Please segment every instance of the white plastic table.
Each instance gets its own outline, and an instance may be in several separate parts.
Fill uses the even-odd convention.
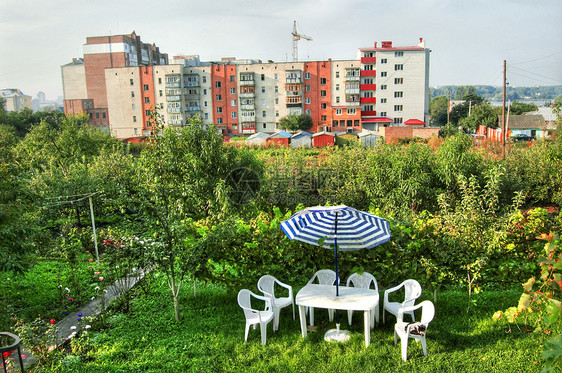
[[[377,291],[369,289],[351,287],[339,286],[339,296],[336,298],[336,287],[332,285],[328,285],[308,284],[299,291],[296,297],[296,303],[299,307],[299,312],[302,335],[303,339],[307,334],[307,325],[305,307],[324,308],[326,309],[364,311],[365,343],[368,347],[370,343],[370,313],[379,302],[379,296]]]

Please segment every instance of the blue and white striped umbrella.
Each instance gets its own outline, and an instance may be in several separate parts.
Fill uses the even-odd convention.
[[[289,238],[319,246],[321,242],[324,248],[335,249],[336,271],[338,277],[337,250],[350,251],[373,248],[390,240],[391,236],[389,224],[387,220],[366,212],[360,211],[344,205],[331,207],[321,206],[311,207],[300,211],[281,223],[281,228]],[[336,280],[337,295],[339,293]]]

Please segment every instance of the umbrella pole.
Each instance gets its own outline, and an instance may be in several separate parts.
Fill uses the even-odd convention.
[[[339,296],[339,281],[338,264],[338,260],[337,233],[338,214],[336,211],[335,218],[335,228],[334,232],[335,254],[335,258],[336,280],[336,296]],[[339,332],[340,327],[339,316],[339,312],[340,311],[336,310],[336,321],[337,331]]]

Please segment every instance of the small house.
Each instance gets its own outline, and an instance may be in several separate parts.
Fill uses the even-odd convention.
[[[547,127],[544,119],[542,115],[511,115],[506,118],[506,125],[509,131],[511,131],[512,135],[523,134],[535,137],[536,138],[541,138],[546,137],[547,131]],[[501,129],[501,116],[499,116],[499,126]]]
[[[312,145],[312,134],[308,132],[304,131],[302,131],[293,135],[290,140],[290,145],[293,147],[301,147],[310,148]]]
[[[260,146],[265,144],[267,139],[270,135],[263,132],[256,132],[256,133],[252,135],[245,140],[246,145],[258,145]]]
[[[289,146],[290,140],[292,136],[291,134],[283,130],[279,130],[267,138],[266,141],[267,145],[272,143],[285,146]]]
[[[313,135],[313,145],[314,147],[318,147],[333,146],[335,142],[335,136],[333,133],[327,132],[318,132]]]

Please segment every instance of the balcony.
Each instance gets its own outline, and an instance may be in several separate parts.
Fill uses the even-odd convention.
[[[242,93],[242,92],[237,95],[241,98],[254,98],[255,95],[254,92],[248,92]]]
[[[345,91],[346,94],[359,94],[360,92],[360,88],[346,88]]]
[[[243,123],[250,122],[255,122],[256,118],[254,112],[254,115],[240,115],[240,119]]]
[[[187,107],[186,106],[185,111],[200,111],[200,107],[190,106],[192,107]]]
[[[360,71],[360,75],[361,77],[368,76],[376,76],[376,70],[362,70]]]
[[[362,97],[360,101],[362,105],[363,104],[376,103],[376,97]]]
[[[166,96],[166,100],[169,101],[179,101],[181,100],[181,96],[177,95],[173,95],[175,96]]]
[[[290,78],[286,78],[286,83],[291,84],[298,84],[302,83],[302,79],[299,77],[294,77]]]
[[[240,80],[240,86],[253,86],[255,85],[255,81],[253,80]]]
[[[175,82],[171,83],[166,83],[165,86],[167,88],[173,88],[180,87],[180,83],[178,82]]]
[[[287,108],[302,107],[302,102],[290,102],[292,103],[287,102],[286,105]]]
[[[255,110],[255,105],[253,104],[241,104],[240,107],[241,110]]]
[[[345,78],[346,81],[359,81],[360,79],[360,74],[355,75],[355,74],[353,75],[346,75]]]
[[[185,82],[184,85],[184,87],[199,87],[199,83],[197,82]]]
[[[361,63],[364,64],[375,64],[376,62],[376,57],[361,57]]]
[[[167,111],[169,113],[181,113],[181,108],[168,108]]]
[[[376,111],[361,111],[361,115],[362,119],[364,117],[372,117],[376,116]]]
[[[361,90],[364,91],[372,91],[376,90],[376,84],[361,84],[360,87]]]

